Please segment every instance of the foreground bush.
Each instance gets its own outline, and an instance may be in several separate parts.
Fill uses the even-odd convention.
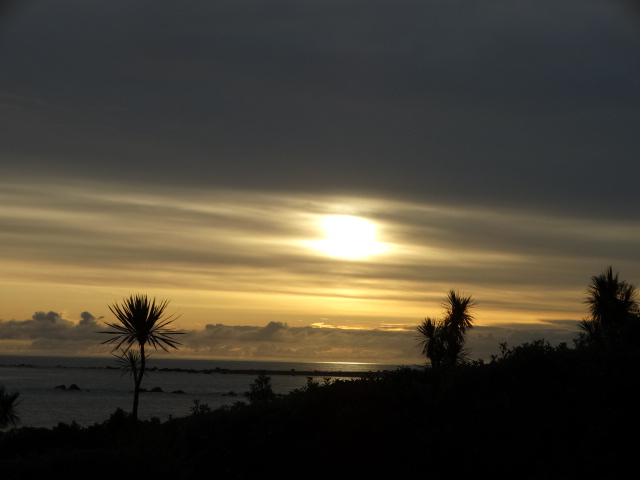
[[[163,423],[153,421],[133,423],[127,414],[119,410],[107,421],[87,428],[61,424],[52,430],[23,428],[3,433],[0,439],[2,478],[25,478],[61,470],[66,478],[158,475],[162,478],[192,478],[196,476],[230,479],[363,478],[367,476],[401,478],[418,475],[435,479],[487,476],[494,478],[613,478],[632,464],[636,444],[626,439],[640,424],[636,404],[640,362],[633,358],[603,360],[587,352],[535,342],[510,349],[504,346],[501,354],[489,362],[442,369],[398,369],[382,378],[314,383],[279,398],[213,410],[196,408],[191,415]]]

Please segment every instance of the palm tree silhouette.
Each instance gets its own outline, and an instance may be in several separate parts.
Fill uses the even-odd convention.
[[[137,421],[138,405],[141,381],[145,373],[147,355],[144,346],[149,345],[155,349],[159,347],[166,351],[169,351],[167,347],[177,349],[180,343],[173,339],[172,336],[182,334],[167,326],[177,318],[172,316],[164,317],[164,312],[169,302],[165,300],[156,302],[155,298],[150,301],[146,295],[134,295],[124,299],[121,305],[115,303],[108,307],[120,323],[107,323],[114,331],[99,332],[109,334],[113,337],[101,343],[106,344],[115,344],[113,351],[120,349],[121,353],[116,356],[120,359],[119,363],[134,377],[134,396],[132,418]],[[139,352],[133,352],[129,349],[134,345],[138,346]]]
[[[588,345],[606,347],[617,347],[623,336],[623,332],[638,321],[639,308],[635,286],[619,279],[619,274],[614,272],[610,265],[602,274],[591,277],[591,282],[587,289],[587,297],[585,302],[589,307],[590,317],[579,322],[579,328],[583,331],[580,340]]]
[[[423,339],[419,344],[422,350],[422,354],[426,356],[430,361],[432,366],[436,367],[441,366],[445,358],[446,344],[444,330],[444,324],[440,321],[427,317],[417,328],[417,330]]]
[[[464,348],[464,344],[467,332],[473,327],[474,317],[470,311],[477,303],[469,296],[461,296],[451,289],[443,303],[445,315],[442,320],[427,318],[416,328],[422,339],[418,346],[422,348],[422,353],[428,358],[434,367],[445,365],[454,365],[465,359],[467,352]]]
[[[0,386],[0,429],[3,429],[7,427],[16,427],[20,422],[20,418],[14,408],[21,402],[17,400],[19,396],[19,392],[7,393],[4,386]]]

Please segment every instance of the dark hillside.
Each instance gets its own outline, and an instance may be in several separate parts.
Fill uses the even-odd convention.
[[[194,409],[193,415],[163,423],[142,421],[135,427],[124,412],[117,412],[105,423],[86,428],[61,424],[52,430],[23,428],[1,434],[0,441],[3,478],[17,478],[61,472],[65,478],[159,475],[163,478],[190,478],[206,475],[216,478],[361,478],[372,475],[405,478],[416,475],[437,479],[489,475],[493,478],[613,478],[633,464],[638,445],[635,434],[640,423],[637,394],[640,377],[637,358],[628,356],[604,359],[590,352],[536,342],[505,351],[490,363],[458,366],[447,369],[400,369],[380,377],[320,384],[314,383],[281,398],[216,410]]]

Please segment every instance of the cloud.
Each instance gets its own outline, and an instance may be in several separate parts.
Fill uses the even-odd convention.
[[[525,210],[633,218],[638,198],[633,180],[638,177],[638,105],[637,21],[624,2],[545,1],[514,6],[495,1],[424,2],[416,0],[355,2],[224,2],[192,1],[177,13],[171,1],[146,2],[33,2],[13,13],[2,40],[5,71],[0,88],[0,100],[8,120],[3,123],[2,154],[8,172],[40,172],[47,178],[109,179],[131,187],[143,184],[291,193],[344,194],[494,208],[506,204]]]
[[[0,321],[0,342],[4,347],[2,351],[6,354],[47,354],[70,355],[86,353],[90,354],[102,350],[94,345],[100,340],[97,331],[101,327],[90,313],[83,311],[82,318],[79,322],[65,318],[62,313],[38,311],[34,313],[30,319],[20,321],[16,320]]]
[[[414,334],[408,335],[404,332],[387,332],[380,330],[360,330],[306,327],[290,327],[278,322],[272,322],[264,327],[230,326],[222,325],[207,325],[204,331],[192,332],[192,336],[185,340],[185,347],[195,354],[214,357],[223,356],[236,356],[240,359],[258,358],[297,361],[368,361],[389,362],[412,357],[412,344],[406,341]]]
[[[81,319],[78,325],[84,327],[97,325],[97,320],[99,320],[103,318],[104,317],[101,317],[97,319],[90,313],[86,311],[85,311],[80,314]]]
[[[264,326],[234,326],[218,324],[208,324],[202,329],[183,331],[180,348],[169,355],[179,357],[245,360],[272,360],[298,362],[369,362],[385,364],[421,364],[425,362],[417,346],[419,339],[414,328],[392,330],[315,327],[291,327],[281,322],[270,322]],[[82,312],[80,322],[65,319],[57,312],[36,312],[31,319],[20,321],[0,321],[0,344],[6,354],[85,355],[109,355],[110,348],[101,344],[102,338],[98,332],[106,328],[87,312]],[[536,339],[544,339],[553,344],[570,341],[577,336],[575,322],[559,321],[545,325],[513,325],[497,327],[479,326],[471,330],[468,341],[472,359],[482,358],[486,360],[499,351],[499,343],[506,342],[511,346]],[[165,356],[164,352],[156,351],[153,356]]]
[[[43,284],[58,289],[63,297],[81,287],[97,302],[88,306],[95,311],[133,291],[159,292],[183,313],[183,321],[203,325],[213,320],[228,324],[251,324],[256,319],[310,325],[330,317],[324,324],[357,324],[379,329],[385,324],[411,324],[430,314],[451,287],[471,295],[479,301],[478,318],[483,325],[564,318],[580,318],[585,310],[582,303],[590,277],[611,264],[631,281],[640,275],[635,249],[640,227],[636,221],[541,215],[509,209],[463,208],[357,197],[296,196],[234,191],[186,191],[181,188],[131,192],[122,187],[89,182],[83,184],[34,182],[17,185],[3,184],[0,197],[7,207],[0,214],[0,239],[4,247],[3,269],[12,282],[7,291],[17,284]],[[346,261],[329,257],[309,247],[308,242],[322,237],[322,216],[344,213],[362,216],[377,224],[379,240],[387,245],[388,253],[358,261]],[[55,271],[55,280],[42,274],[43,270]]]

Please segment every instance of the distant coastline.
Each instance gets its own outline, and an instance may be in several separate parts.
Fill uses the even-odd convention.
[[[246,375],[257,376],[263,373],[269,376],[288,376],[321,377],[362,378],[377,378],[393,370],[389,368],[374,370],[332,370],[316,369],[312,370],[308,369],[294,369],[244,368],[224,368],[220,367],[197,369],[197,368],[163,367],[153,366],[147,368],[147,372],[172,372],[192,374],[197,374]],[[73,369],[112,370],[120,370],[118,366],[105,365],[107,366],[95,365],[51,365],[47,368]],[[0,367],[39,368],[44,368],[41,366],[22,362],[20,363],[12,363],[0,364]]]
[[[195,374],[238,375],[251,375],[256,376],[263,372],[270,376],[332,377],[352,378],[373,377],[379,377],[400,367],[402,365],[378,364],[351,364],[347,362],[339,365],[322,362],[286,362],[227,360],[213,359],[209,360],[170,358],[155,358],[152,365],[147,367],[147,372],[170,372]],[[0,355],[0,368],[48,368],[102,370],[120,370],[118,366],[109,364],[109,357],[59,357]],[[180,362],[190,362],[183,365],[175,365]],[[409,368],[418,368],[414,366]]]
[[[297,370],[293,369],[289,370],[275,370],[253,369],[235,369],[221,368],[217,367],[212,369],[200,369],[166,368],[152,367],[147,370],[150,372],[161,372],[165,371],[170,372],[179,372],[195,374],[229,374],[256,375],[263,373],[269,376],[276,375],[302,376],[311,377],[355,377],[360,378],[362,377],[381,376],[390,370],[366,371],[339,371]],[[119,369],[116,367],[105,367],[109,369]]]

